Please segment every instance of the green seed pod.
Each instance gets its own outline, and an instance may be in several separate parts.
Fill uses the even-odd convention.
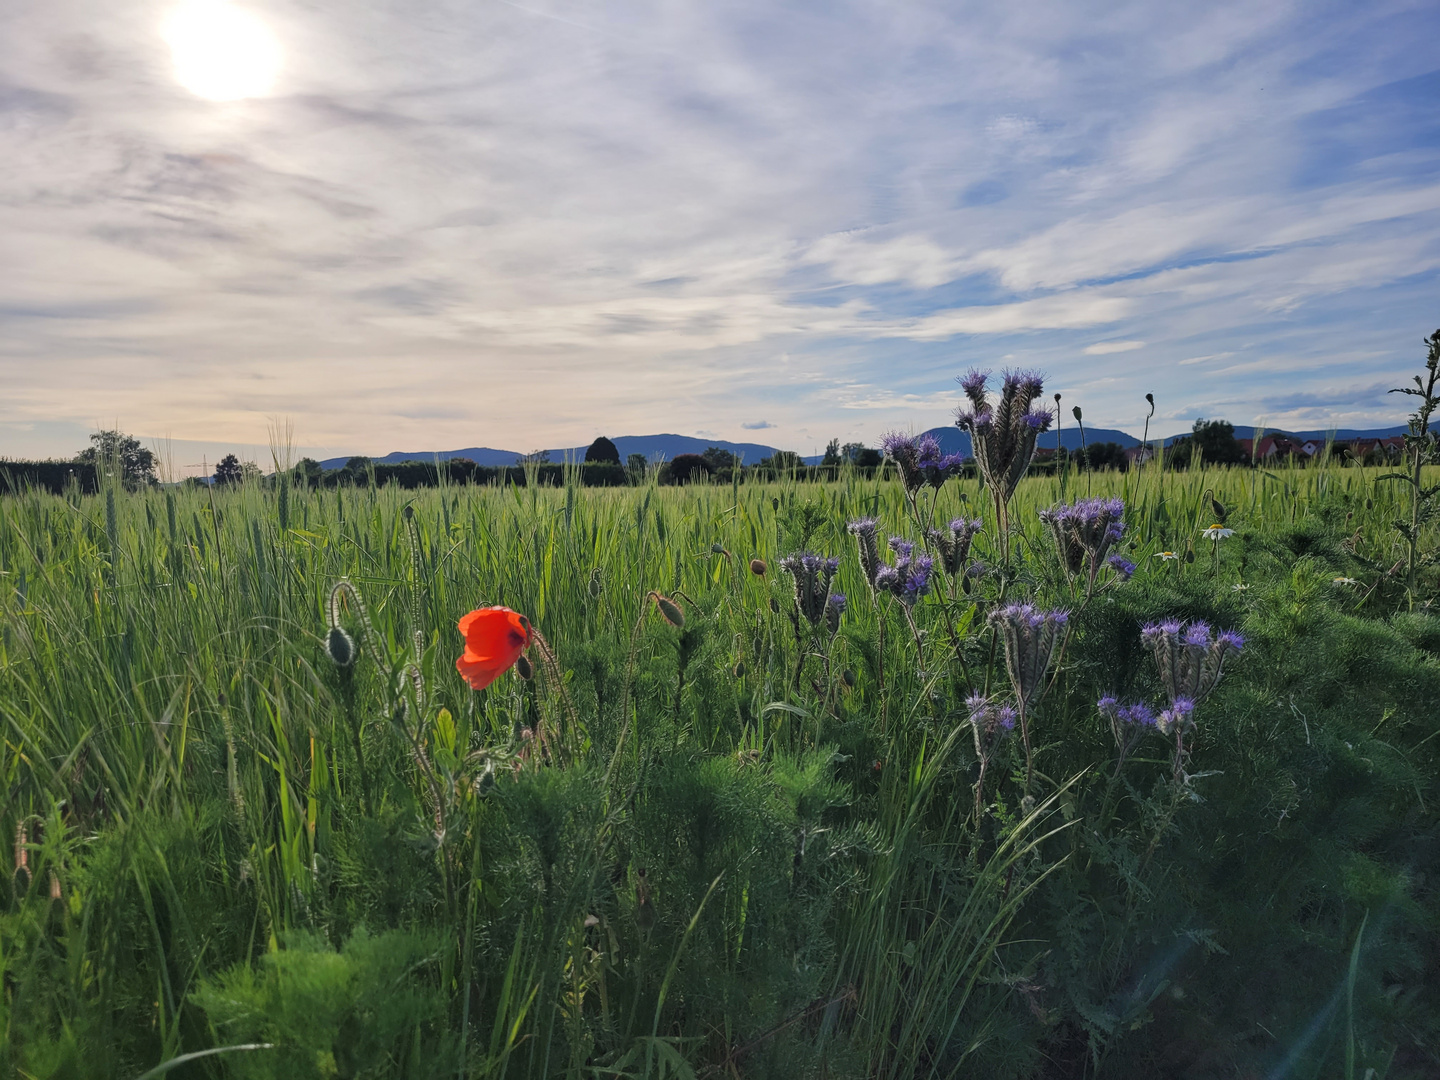
[[[850,669],[847,668],[841,671],[841,681],[847,689],[853,689],[857,682],[856,674]]]
[[[766,563],[763,559],[755,558],[749,562],[749,568],[754,575],[763,577],[766,573],[768,568]]]
[[[534,673],[532,664],[526,656],[522,654],[516,660],[515,668],[518,675],[524,680],[528,681],[532,678]]]
[[[1184,558],[1184,561],[1188,564],[1195,562],[1195,554],[1192,542],[1187,542],[1187,546]]]
[[[344,630],[337,626],[331,628],[326,638],[326,651],[333,663],[340,668],[347,668],[354,663],[358,651],[354,641]]]
[[[678,628],[683,628],[685,621],[685,614],[676,602],[657,593],[652,593],[660,612],[667,622]]]

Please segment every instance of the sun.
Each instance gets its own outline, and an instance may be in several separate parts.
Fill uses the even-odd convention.
[[[175,73],[179,82],[197,96],[216,101],[230,101],[267,95],[272,88],[279,72],[281,56],[278,42],[267,26],[256,16],[223,0],[188,0],[168,17],[164,27],[164,36],[171,49]]]

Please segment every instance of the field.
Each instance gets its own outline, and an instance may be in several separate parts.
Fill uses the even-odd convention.
[[[14,870],[0,877],[0,1073],[31,1077],[316,1077],[1432,1077],[1440,1074],[1440,737],[1440,629],[1432,567],[1410,576],[1396,520],[1409,521],[1409,488],[1372,470],[1323,463],[1303,468],[1075,473],[1021,480],[1001,530],[990,490],[960,478],[909,495],[894,475],[821,484],[309,490],[288,484],[0,498],[0,823],[16,839]],[[937,567],[926,589],[873,589],[848,522],[872,516],[884,536],[923,542],[922,527],[961,518],[984,522],[954,575]],[[462,614],[495,603],[525,614],[538,632],[521,668],[474,692],[456,670]],[[1065,566],[1041,509],[1102,494],[1125,501],[1121,561]],[[1192,712],[1171,699],[1152,652],[1203,638],[1224,666]],[[781,565],[801,550],[840,559],[832,586],[823,563]],[[1069,613],[1064,623],[1007,607],[1018,600]]]

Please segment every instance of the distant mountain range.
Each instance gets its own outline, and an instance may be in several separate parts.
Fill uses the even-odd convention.
[[[631,454],[640,454],[648,460],[669,460],[682,453],[701,453],[713,446],[740,455],[744,464],[753,464],[776,453],[778,448],[764,444],[741,443],[668,434],[621,437],[612,438],[623,462]],[[472,447],[446,451],[394,452],[372,460],[384,464],[464,458],[485,466],[511,466],[523,452],[485,447]],[[1406,426],[1401,424],[1377,430],[1337,429],[1333,433],[1323,429],[1297,431],[1269,428],[1260,429],[1269,434],[1280,432],[1299,439],[1323,439],[1332,434],[1339,442],[1359,438],[1383,438],[1405,433]],[[934,436],[945,452],[972,455],[970,435],[951,425],[931,429],[921,434]],[[1113,442],[1125,447],[1138,446],[1139,438],[1119,429],[1087,428],[1084,433],[1085,444]],[[1059,430],[1060,445],[1071,451],[1081,447],[1081,434],[1077,424],[1067,421]],[[583,460],[587,445],[549,450],[550,461]],[[333,457],[320,462],[325,469],[335,469],[346,465],[349,457]],[[1252,426],[1235,426],[1236,438],[1253,438],[1256,428]],[[1040,446],[1054,448],[1056,435],[1053,429],[1040,437]],[[808,465],[818,463],[822,457],[813,455],[802,458]],[[1163,440],[1169,445],[1182,436],[1176,435]]]
[[[740,455],[744,464],[753,464],[776,453],[778,448],[767,445],[690,437],[673,434],[659,434],[643,436],[620,436],[612,439],[623,463],[630,454],[640,454],[648,461],[656,459],[667,460],[684,453],[701,453],[713,446]],[[395,452],[373,459],[376,463],[393,464],[408,461],[430,461],[464,458],[483,466],[512,466],[523,452],[482,447],[445,451]],[[548,449],[551,462],[562,463],[568,459],[582,462],[589,443],[578,447]],[[340,468],[346,464],[348,457],[324,459],[320,464],[327,469]]]

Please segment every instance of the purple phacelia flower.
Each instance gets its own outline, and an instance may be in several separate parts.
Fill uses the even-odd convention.
[[[988,379],[991,373],[989,370],[972,369],[964,375],[958,378],[964,392],[972,401],[983,407]]]
[[[1123,536],[1125,526],[1122,520],[1125,505],[1120,498],[1093,498],[1078,500],[1072,504],[1062,504],[1039,511],[1039,516],[1042,522],[1050,527],[1059,557],[1068,579],[1072,581],[1084,573],[1087,581],[1087,595],[1094,591],[1100,570],[1104,566],[1111,546]]]
[[[1031,604],[1015,603],[991,612],[989,621],[999,632],[1005,648],[1006,666],[1023,718],[1028,702],[1041,688],[1046,671],[1063,638],[1069,614],[1063,611],[1041,611]]]
[[[1238,652],[1243,649],[1246,640],[1240,633],[1233,631],[1223,631],[1216,636],[1216,643],[1228,650]]]
[[[1106,562],[1117,574],[1121,580],[1128,580],[1133,576],[1137,565],[1117,553],[1112,553],[1107,557]]]
[[[846,596],[840,593],[832,593],[825,599],[824,616],[829,633],[832,639],[839,629],[841,618],[848,604]]]
[[[902,559],[907,559],[912,555],[914,548],[914,543],[899,537],[891,537],[888,542],[890,549]]]
[[[1226,658],[1243,647],[1243,637],[1234,631],[1224,631],[1212,637],[1211,627],[1201,620],[1187,626],[1178,620],[1171,620],[1145,626],[1141,632],[1142,641],[1152,650],[1161,679],[1173,708],[1178,708],[1183,701],[1190,711],[1213,690],[1220,680]]]
[[[1096,704],[1097,709],[1102,715],[1109,716],[1113,715],[1116,711],[1118,706],[1118,700],[1114,695],[1106,694],[1099,699]]]
[[[809,552],[797,552],[780,560],[780,567],[794,578],[794,599],[797,611],[815,628],[826,618],[826,606],[831,584],[840,562],[837,558],[828,558]]]

